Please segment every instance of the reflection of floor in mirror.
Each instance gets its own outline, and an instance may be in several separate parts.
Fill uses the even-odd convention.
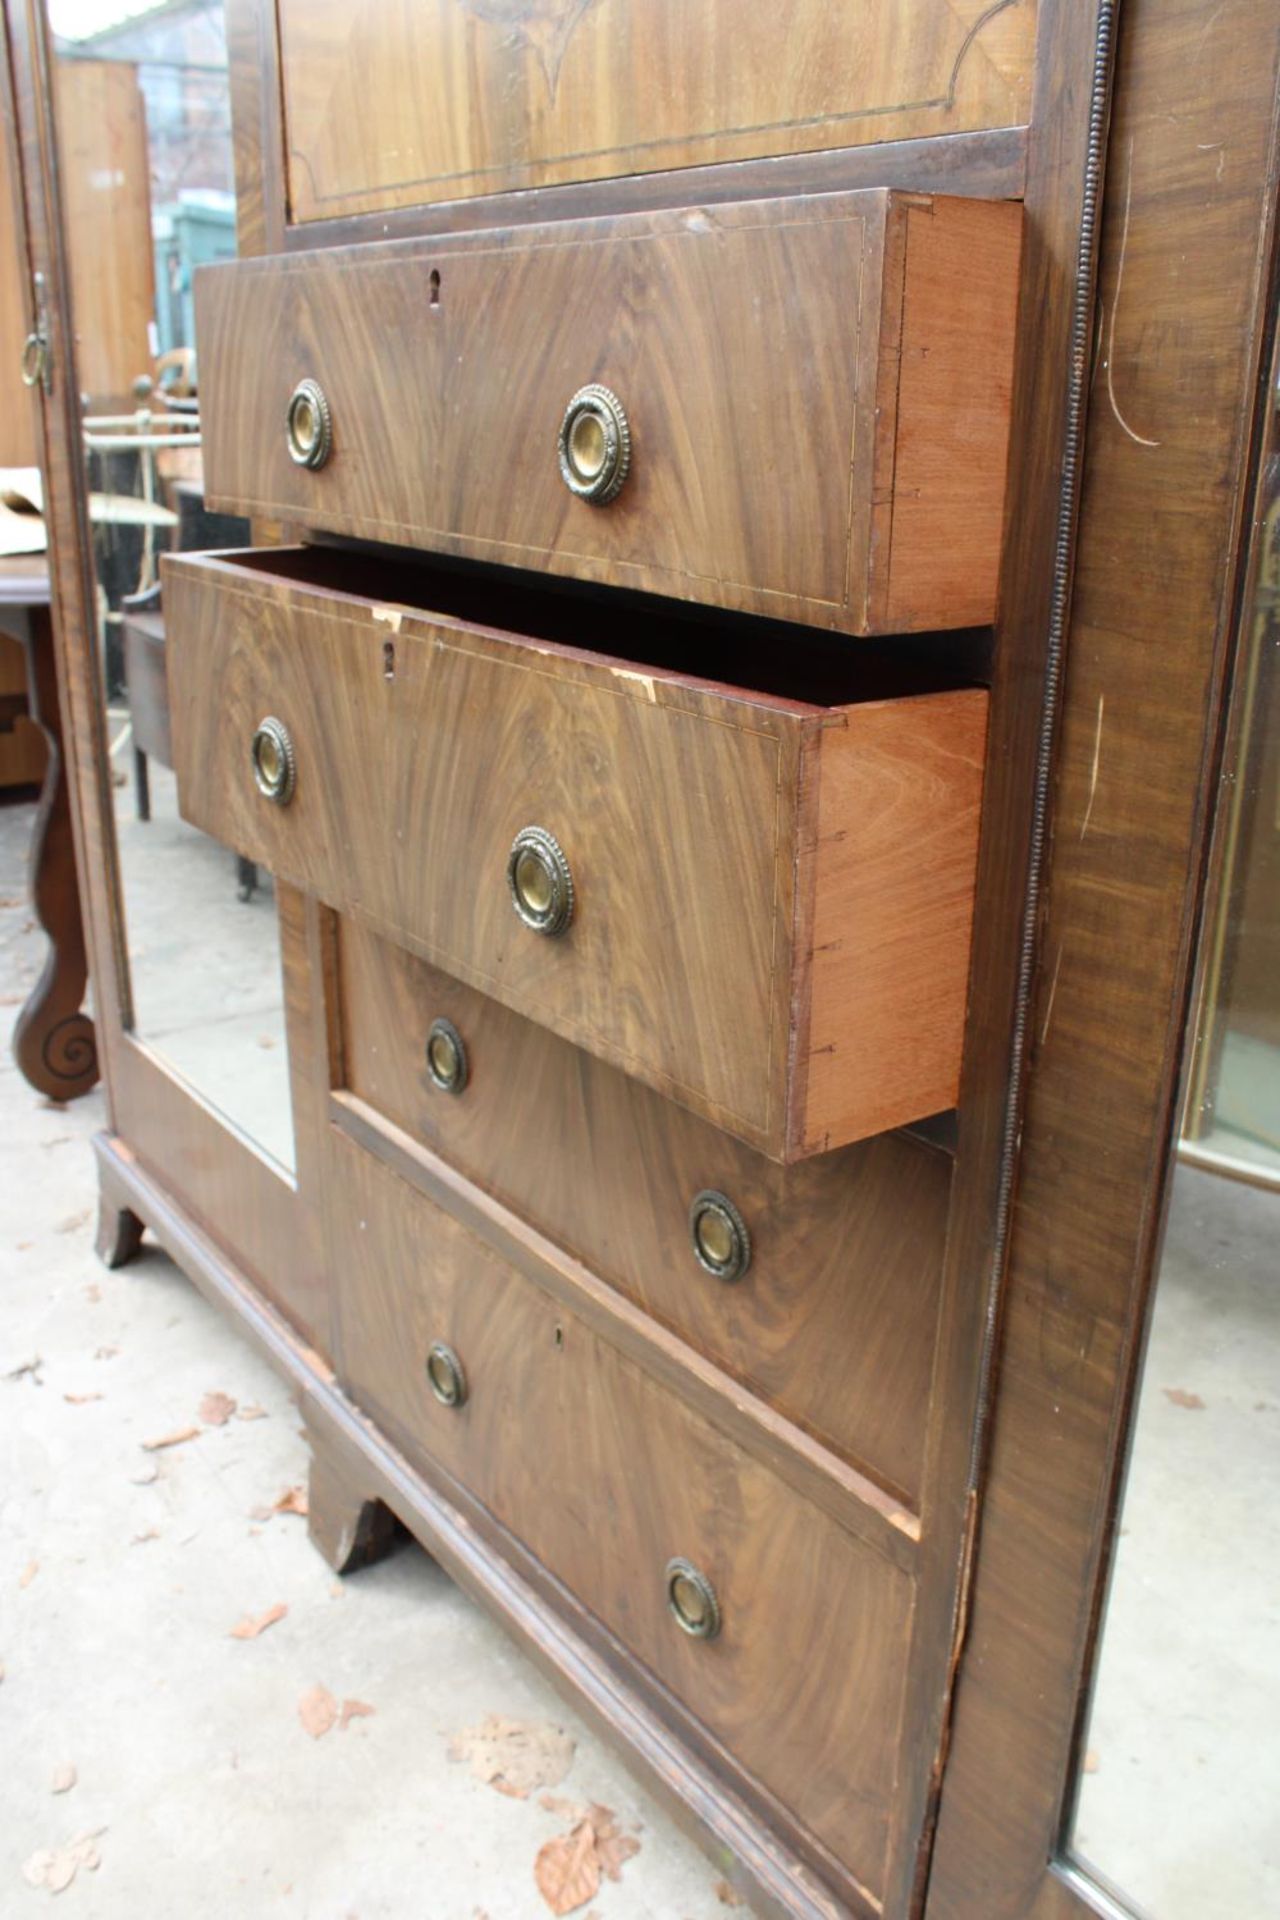
[[[114,796],[137,1034],[207,1101],[274,1159],[292,1170],[294,1151],[277,916],[270,875],[259,869],[259,890],[245,903],[238,896],[235,854],[179,818],[174,774],[153,760],[149,763],[151,820],[138,820],[127,717],[113,710],[110,723],[115,773]]]
[[[1280,1912],[1280,1456],[1280,1195],[1183,1165],[1178,1171],[1158,1289],[1109,1610],[1107,1614],[1075,1848],[1156,1920],[1237,1920]]]

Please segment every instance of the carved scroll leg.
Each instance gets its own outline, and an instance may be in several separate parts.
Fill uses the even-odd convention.
[[[12,1041],[15,1060],[28,1082],[47,1098],[66,1100],[87,1093],[100,1078],[93,1022],[80,1010],[88,977],[54,667],[52,632],[47,609],[33,609],[26,645],[30,707],[48,742],[49,757],[33,835],[30,862],[30,891],[36,917],[52,945],[39,980],[18,1017]]]
[[[310,1539],[335,1572],[345,1573],[383,1558],[403,1530],[389,1508],[369,1494],[360,1476],[358,1458],[319,1435],[309,1424],[308,1439],[311,1450],[308,1527]]]

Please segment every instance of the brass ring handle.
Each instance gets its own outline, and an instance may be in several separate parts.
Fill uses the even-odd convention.
[[[527,826],[517,834],[508,857],[507,876],[514,908],[521,921],[532,930],[550,936],[563,935],[572,920],[575,902],[574,882],[567,858],[555,837],[540,826]]]
[[[681,1556],[669,1560],[665,1572],[665,1581],[668,1606],[681,1629],[692,1638],[707,1640],[715,1638],[720,1633],[722,1622],[719,1601],[714,1587],[708,1577],[690,1561]]]
[[[20,366],[22,383],[32,389],[43,382],[48,362],[47,342],[40,331],[34,329],[26,336],[22,350]]]
[[[468,1388],[464,1369],[456,1352],[444,1342],[436,1341],[429,1347],[425,1368],[429,1386],[436,1399],[443,1405],[455,1410],[466,1402]]]
[[[425,1051],[427,1073],[433,1085],[440,1090],[454,1095],[461,1094],[467,1085],[469,1070],[466,1048],[460,1033],[451,1021],[442,1016],[433,1021],[428,1032]]]
[[[690,1239],[695,1256],[705,1271],[726,1282],[737,1281],[747,1272],[751,1259],[751,1237],[746,1223],[738,1209],[726,1195],[715,1190],[703,1190],[696,1195],[691,1205],[689,1217]]]
[[[332,444],[332,419],[330,407],[323,390],[314,379],[307,378],[298,383],[289,400],[287,412],[287,440],[290,457],[296,464],[312,469],[321,468],[329,458]]]
[[[559,430],[558,455],[563,482],[575,496],[596,505],[605,505],[616,497],[628,476],[631,456],[631,436],[628,418],[620,400],[609,388],[597,383],[582,387],[569,402]]]
[[[253,735],[251,745],[251,762],[255,784],[263,795],[277,805],[286,806],[293,797],[296,781],[296,757],[291,737],[285,725],[274,716],[267,716],[260,722]]]

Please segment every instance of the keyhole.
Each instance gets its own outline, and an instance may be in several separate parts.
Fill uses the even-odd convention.
[[[440,293],[441,277],[438,270],[432,269],[429,280],[430,292],[430,303],[434,308],[440,304]]]
[[[394,641],[386,640],[383,644],[383,666],[384,678],[388,681],[392,681],[395,676],[395,652]]]

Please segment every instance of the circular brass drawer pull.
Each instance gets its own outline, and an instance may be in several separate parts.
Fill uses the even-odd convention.
[[[574,885],[568,861],[555,837],[540,826],[527,826],[517,834],[508,858],[507,875],[514,908],[521,921],[532,930],[551,936],[563,934],[571,922],[574,909]]]
[[[290,398],[287,413],[287,440],[290,457],[296,464],[313,469],[321,468],[329,458],[332,444],[332,420],[330,408],[322,389],[314,379],[306,378],[298,384]]]
[[[616,497],[628,476],[631,454],[631,439],[628,418],[617,396],[604,385],[590,384],[580,389],[569,402],[559,431],[558,452],[560,468],[565,484],[575,496],[597,505],[605,505]]]
[[[461,1034],[451,1021],[444,1017],[438,1017],[431,1024],[427,1038],[425,1051],[427,1072],[434,1086],[447,1093],[461,1094],[467,1085],[468,1075],[468,1062],[466,1049]]]
[[[277,805],[284,806],[292,800],[296,781],[296,760],[291,736],[282,722],[273,716],[267,716],[259,724],[252,737],[251,760],[255,783],[262,794]]]
[[[705,1574],[687,1559],[678,1556],[668,1562],[665,1572],[667,1600],[672,1614],[683,1631],[691,1637],[705,1640],[715,1638],[721,1630],[721,1612],[714,1586]]]
[[[745,1221],[734,1203],[724,1194],[714,1190],[703,1190],[696,1195],[690,1208],[689,1227],[693,1251],[701,1266],[710,1274],[725,1281],[737,1281],[747,1272],[751,1258],[751,1237]]]
[[[429,1349],[425,1368],[429,1385],[434,1395],[441,1404],[449,1408],[459,1408],[467,1399],[467,1383],[462,1363],[454,1350],[443,1341],[435,1341]]]

